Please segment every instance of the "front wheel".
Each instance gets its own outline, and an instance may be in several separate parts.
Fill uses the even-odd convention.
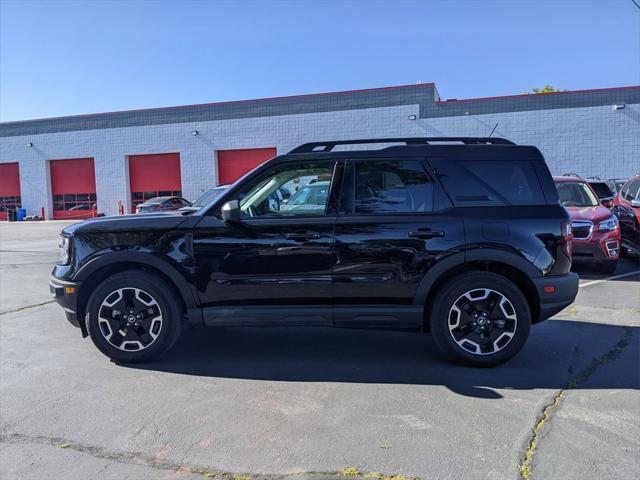
[[[476,367],[485,367],[497,365],[510,359],[522,349],[528,337],[531,321],[531,314],[527,301],[519,288],[503,276],[491,272],[473,271],[452,278],[438,292],[434,302],[430,321],[432,333],[439,348],[455,362]]]
[[[114,274],[98,285],[90,297],[87,310],[86,324],[88,332],[93,342],[102,353],[118,363],[135,363],[151,361],[159,357],[174,344],[180,334],[183,312],[179,301],[170,286],[163,280],[146,272],[133,270]]]

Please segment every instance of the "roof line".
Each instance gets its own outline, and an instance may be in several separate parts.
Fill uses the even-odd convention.
[[[306,98],[311,97],[360,93],[389,90],[406,88],[411,87],[434,87],[435,83],[431,82],[427,83],[407,84],[401,85],[337,91],[270,97],[266,97],[255,99],[235,100],[207,103],[145,108],[93,113],[30,119],[5,122],[0,122],[1,125],[13,125],[44,120],[73,119],[89,117],[99,115],[111,115],[138,112],[153,112],[189,108],[194,108],[211,106],[252,102],[270,101],[283,99]]]
[[[530,93],[510,95],[501,96],[483,97],[464,99],[437,100],[433,103],[439,104],[443,104],[461,102],[496,100],[508,98],[516,98],[536,96],[551,96],[576,93],[600,92],[603,91],[615,91],[631,89],[640,89],[640,85],[638,86],[633,86],[613,87],[592,89],[574,90],[544,93]]]

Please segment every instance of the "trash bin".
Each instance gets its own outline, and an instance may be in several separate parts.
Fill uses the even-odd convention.
[[[17,211],[16,216],[16,220],[19,221],[23,221],[26,217],[26,209],[24,208],[19,208]]]

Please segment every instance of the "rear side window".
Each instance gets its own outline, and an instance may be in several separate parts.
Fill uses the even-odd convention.
[[[387,161],[369,160],[356,162],[355,171],[355,198],[354,209],[356,214],[401,213],[428,212],[433,211],[433,185],[422,164],[416,160],[393,160]]]
[[[453,161],[445,159],[431,160],[436,167],[443,184],[456,206],[535,205],[541,205],[546,204],[542,190],[536,174],[530,162],[526,161]]]

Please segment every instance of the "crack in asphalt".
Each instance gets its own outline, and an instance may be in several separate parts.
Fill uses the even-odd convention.
[[[50,304],[55,302],[55,300],[50,300],[48,301],[31,305],[19,307],[15,309],[3,312],[0,312],[0,316],[18,312],[29,309]]]
[[[602,355],[593,359],[589,365],[582,370],[572,379],[563,386],[560,390],[556,392],[551,401],[543,407],[541,414],[537,419],[531,433],[527,448],[521,455],[521,460],[518,466],[520,477],[524,480],[530,480],[533,473],[533,464],[542,436],[542,430],[551,420],[553,415],[560,407],[567,391],[575,388],[590,378],[593,374],[601,365],[617,358],[629,343],[632,337],[632,328],[628,326],[623,326],[624,333],[620,339],[609,351]]]
[[[139,452],[130,452],[114,451],[98,446],[88,445],[75,441],[58,437],[37,436],[15,433],[0,434],[0,443],[11,444],[30,444],[51,446],[80,452],[96,458],[118,463],[130,464],[183,474],[193,474],[200,475],[206,478],[215,478],[225,480],[276,480],[285,479],[308,480],[344,480],[346,476],[351,480],[421,480],[417,477],[405,477],[401,475],[386,475],[378,473],[365,473],[351,467],[338,472],[301,472],[282,474],[264,474],[234,473],[218,469],[169,461]]]

